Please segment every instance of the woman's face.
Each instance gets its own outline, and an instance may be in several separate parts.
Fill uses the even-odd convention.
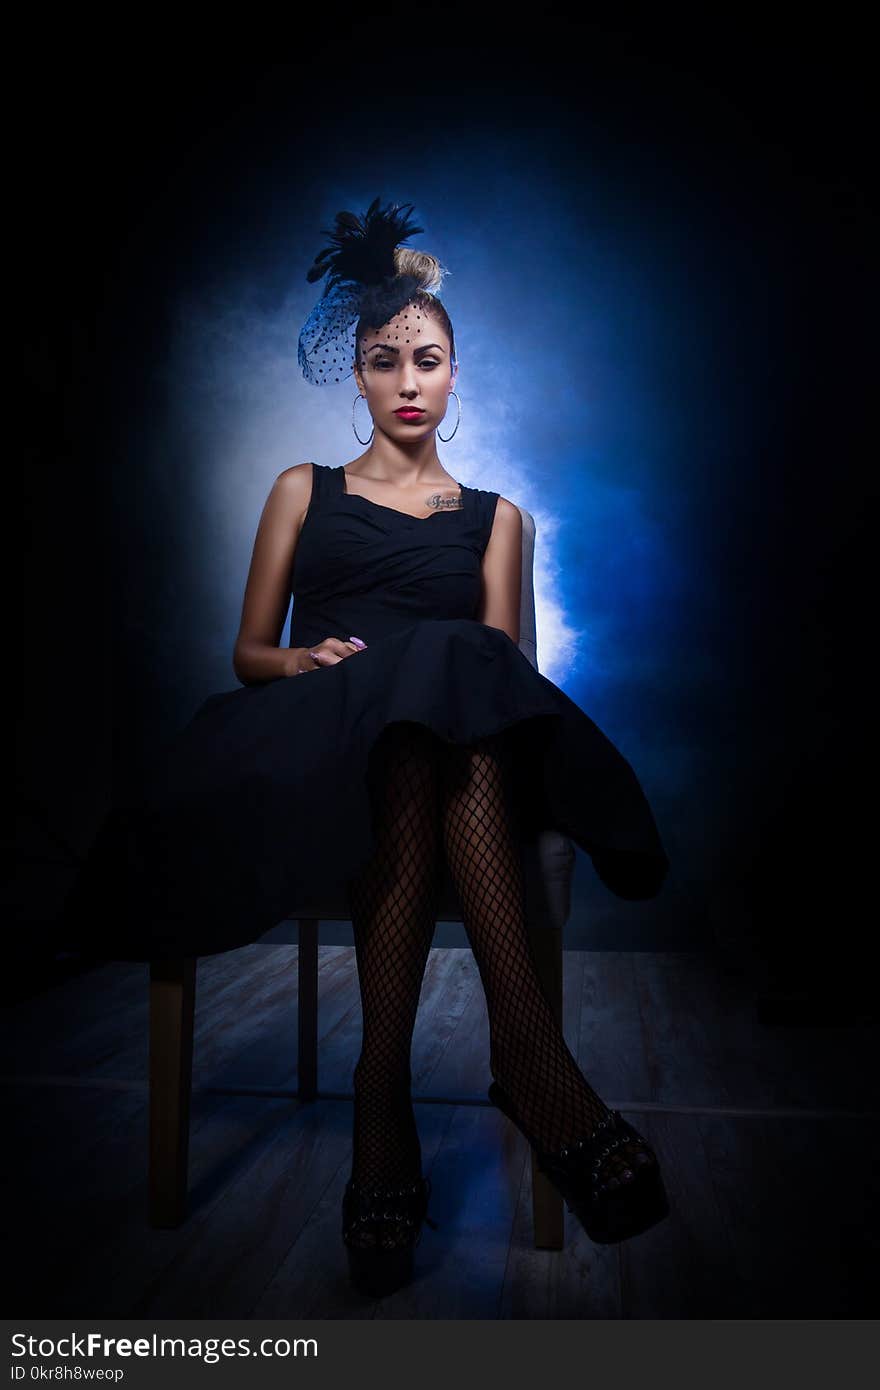
[[[426,316],[421,308],[408,304],[378,331],[368,330],[357,343],[358,362],[355,375],[359,390],[366,397],[375,426],[395,439],[420,438],[443,422],[457,373],[451,371],[449,338],[435,318]],[[394,412],[409,406],[422,412],[408,419]]]

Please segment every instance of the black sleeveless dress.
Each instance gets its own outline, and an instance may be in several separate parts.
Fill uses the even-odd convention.
[[[475,620],[481,593],[481,562],[492,531],[498,493],[462,486],[463,506],[418,518],[346,491],[344,469],[314,464],[312,496],[294,556],[290,646],[305,647],[331,636],[363,638],[368,647],[329,667],[212,694],[162,750],[137,794],[110,810],[69,895],[64,918],[68,944],[103,959],[124,960],[210,954],[250,943],[304,902],[320,901],[323,885],[344,883],[375,850],[369,784],[370,754],[386,725],[414,720],[448,743],[467,744],[495,732],[514,743],[515,800],[521,832],[527,838],[554,826],[581,845],[609,890],[627,900],[656,896],[670,867],[649,804],[629,762],[578,705],[536,669],[506,633]]]

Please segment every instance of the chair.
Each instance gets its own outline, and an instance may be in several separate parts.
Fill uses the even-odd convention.
[[[196,957],[155,960],[150,963],[150,1091],[149,1222],[156,1228],[177,1227],[186,1216],[196,963]],[[576,852],[569,838],[554,830],[546,830],[524,848],[524,888],[527,926],[542,980],[561,1026],[563,969],[562,932],[570,912],[570,892]],[[318,992],[318,930],[320,920],[348,920],[350,910],[342,882],[317,901],[296,903],[284,921],[298,924],[298,1099],[304,1103],[319,1098],[317,1056]],[[562,1249],[564,1234],[563,1198],[538,1168],[532,1151],[533,1215],[535,1248]],[[523,568],[520,648],[537,670],[536,628],[533,575],[535,522],[523,508]],[[460,907],[447,867],[436,920],[461,921]]]

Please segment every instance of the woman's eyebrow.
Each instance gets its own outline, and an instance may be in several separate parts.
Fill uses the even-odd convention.
[[[367,350],[370,352],[380,349],[390,353],[400,353],[400,348],[382,343],[373,345]],[[424,344],[419,346],[414,349],[414,355],[427,351],[429,348],[438,349],[442,352],[443,350],[439,344]]]

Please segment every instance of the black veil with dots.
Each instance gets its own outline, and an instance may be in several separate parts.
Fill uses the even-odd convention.
[[[344,380],[352,376],[356,349],[355,335],[357,323],[362,316],[370,327],[378,329],[384,326],[411,302],[422,286],[414,276],[396,276],[377,286],[365,286],[356,282],[343,282],[333,288],[318,301],[303,327],[299,337],[298,360],[306,380],[315,385],[323,385]],[[420,331],[415,314],[425,315],[413,308],[414,331]],[[388,333],[388,342],[394,342],[394,333]]]
[[[410,222],[411,204],[391,204],[383,210],[377,197],[362,219],[348,211],[337,213],[335,230],[325,231],[333,243],[318,254],[306,277],[311,283],[328,273],[328,282],[323,293],[304,324],[298,339],[298,360],[305,379],[316,386],[345,380],[353,374],[356,326],[361,317],[375,330],[383,327],[414,299],[423,286],[415,276],[396,274],[393,253],[408,237],[424,230]],[[425,318],[414,308],[412,330],[417,333],[422,329],[416,317]]]

